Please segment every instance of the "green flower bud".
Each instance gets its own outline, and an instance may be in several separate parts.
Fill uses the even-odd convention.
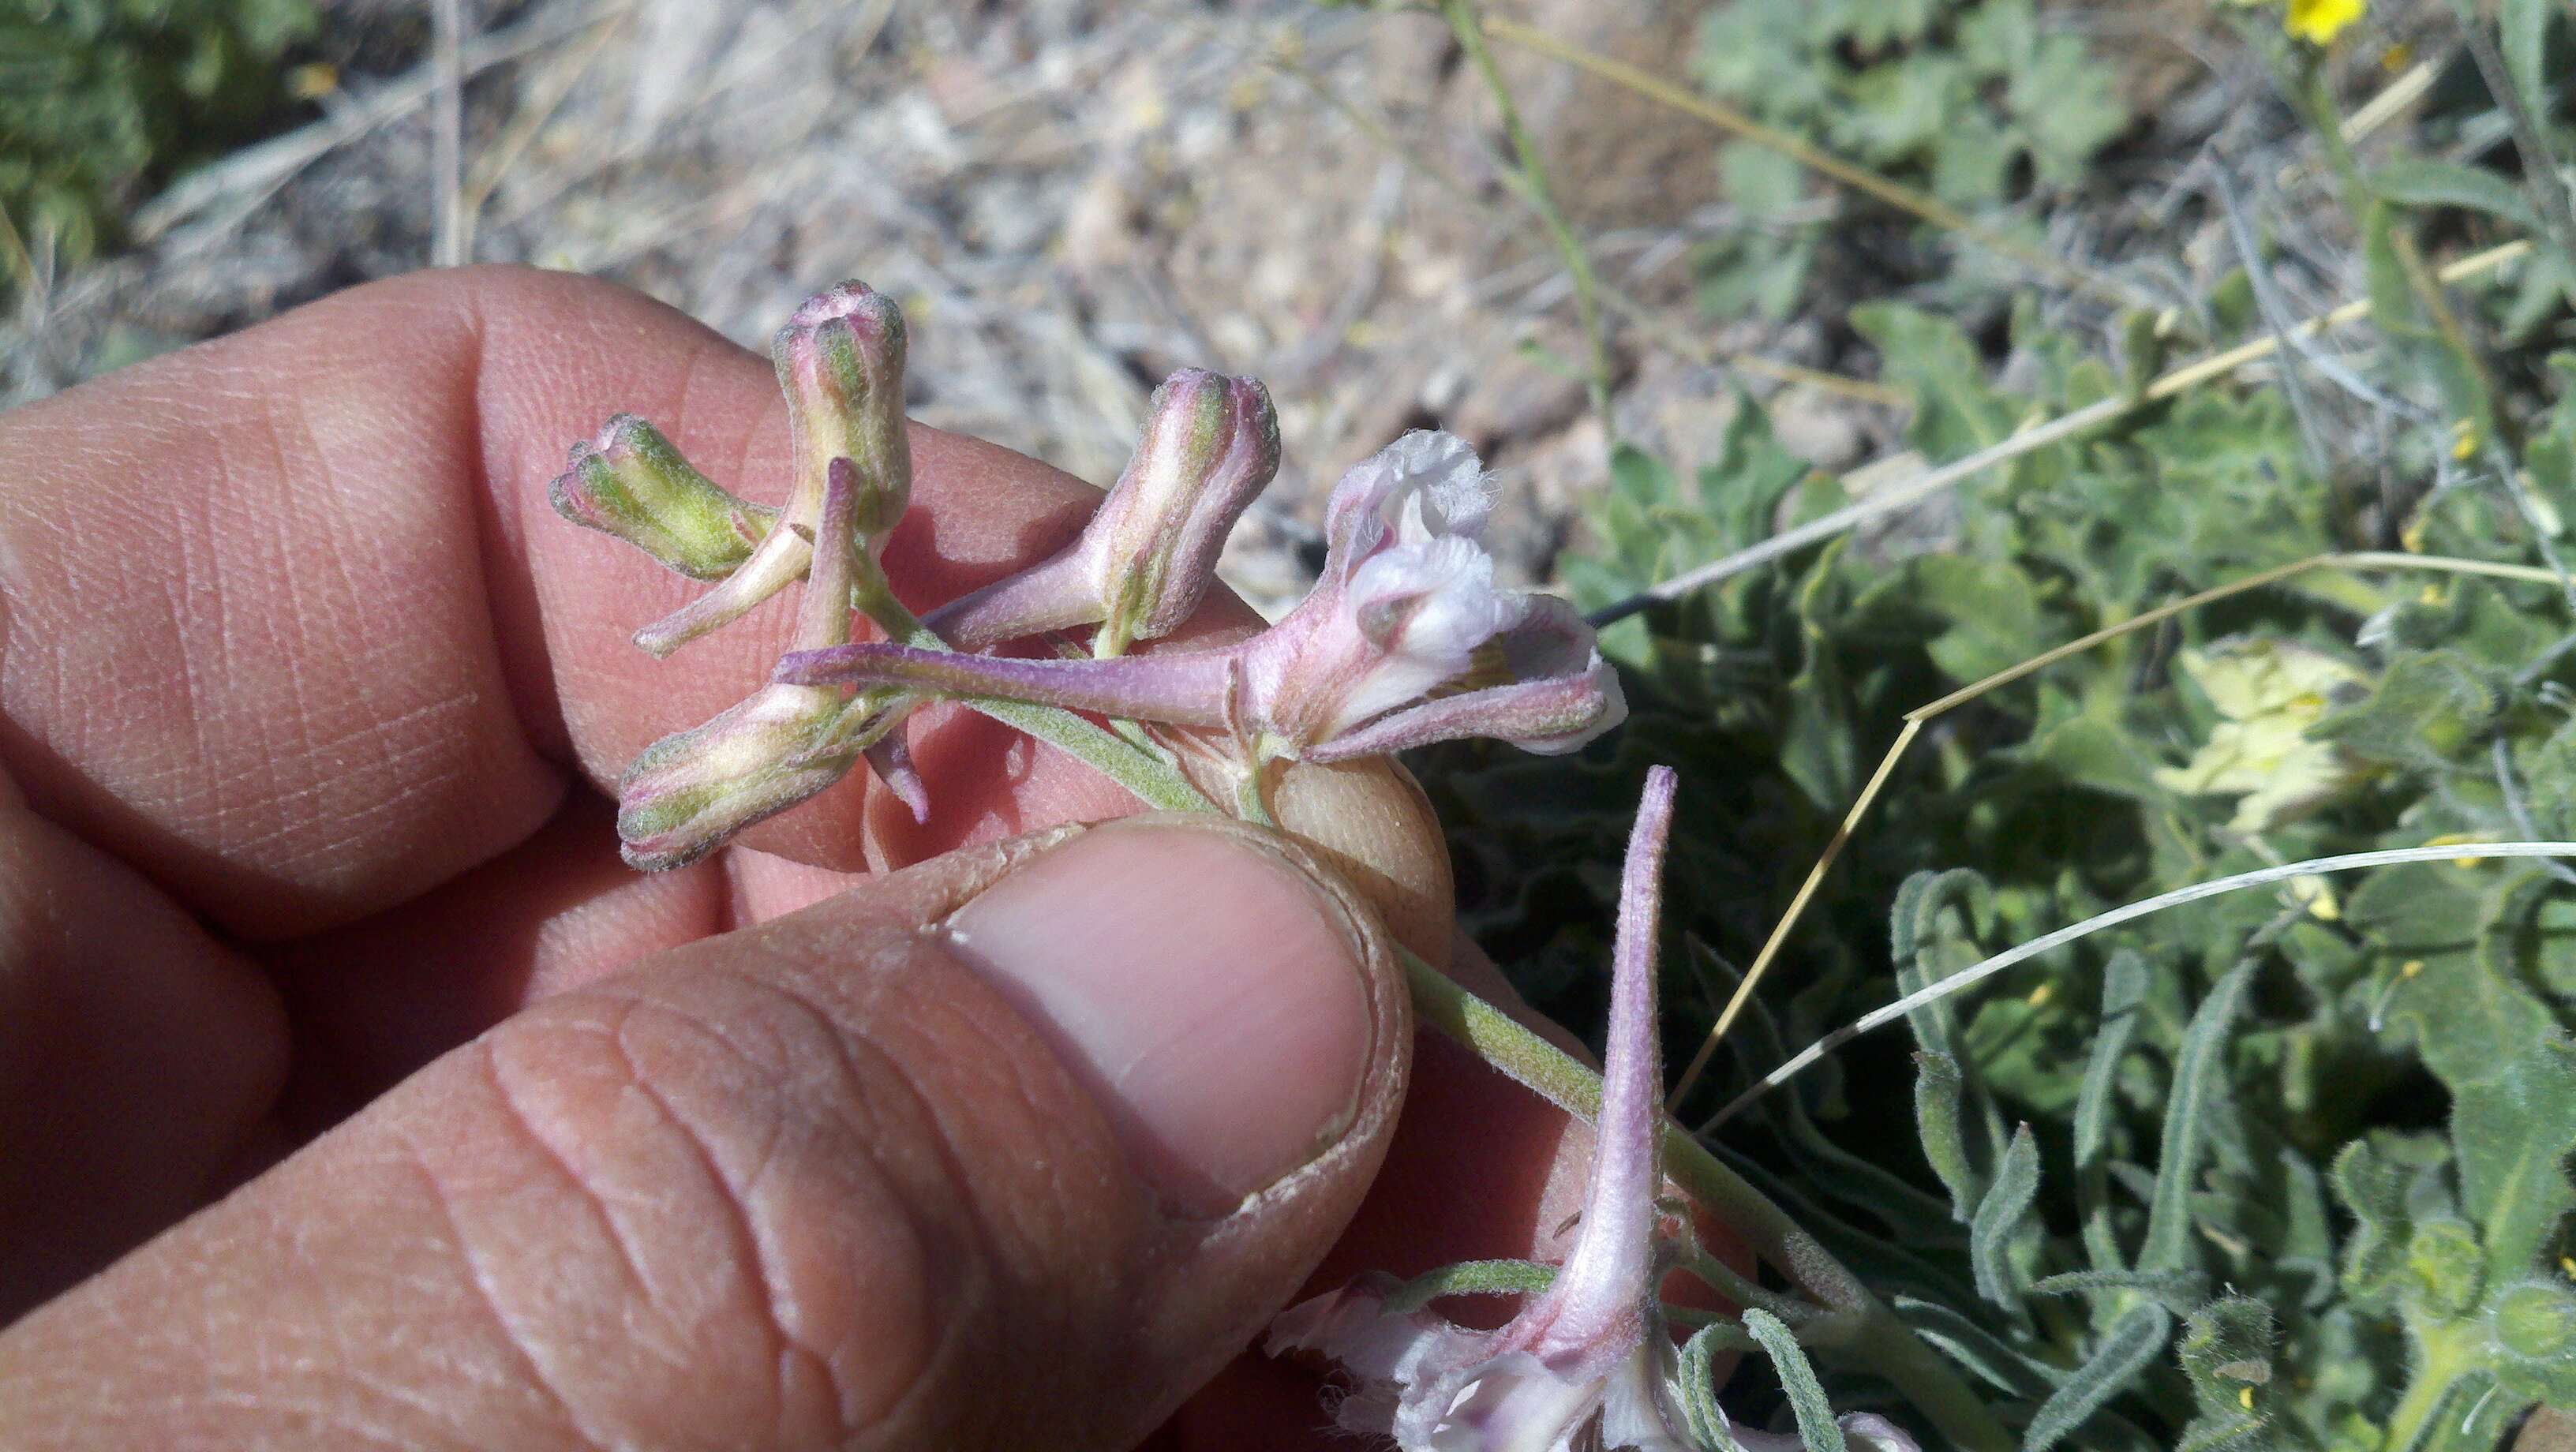
[[[568,520],[626,540],[676,572],[701,580],[720,580],[740,566],[773,523],[779,511],[740,499],[698,473],[653,426],[632,414],[614,416],[596,439],[573,446],[567,471],[552,482],[549,493],[554,508]]]

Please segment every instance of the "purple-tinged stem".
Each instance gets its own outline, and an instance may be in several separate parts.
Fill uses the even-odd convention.
[[[881,644],[866,644],[788,653],[780,659],[774,680],[809,685],[893,686],[946,697],[1000,698],[1122,718],[1198,727],[1222,726],[1231,651],[1176,652],[1093,660],[1035,660],[981,656]]]
[[[854,529],[859,482],[855,467],[849,458],[835,457],[827,465],[826,482],[813,547],[813,556],[801,604],[796,642],[802,649],[818,649],[847,644],[850,637],[851,616],[850,601],[858,543]]]

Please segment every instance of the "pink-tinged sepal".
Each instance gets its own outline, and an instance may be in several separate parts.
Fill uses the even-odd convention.
[[[788,402],[799,490],[816,481],[831,459],[849,459],[858,489],[854,527],[867,548],[876,554],[909,505],[911,468],[902,398],[908,341],[904,319],[894,303],[862,282],[847,281],[804,302],[773,339],[772,350],[777,377]]]
[[[595,439],[573,445],[567,470],[550,484],[549,498],[564,518],[628,542],[677,572],[701,580],[720,580],[740,566],[770,529],[778,511],[743,500],[704,478],[654,426],[632,414],[614,416]]]
[[[773,684],[697,727],[665,737],[642,752],[620,780],[618,828],[627,862],[646,871],[676,868],[698,860],[748,826],[806,800],[844,776],[859,754],[847,737],[852,716],[873,709],[833,688]],[[840,460],[830,467],[809,550],[813,561],[799,619],[798,642],[817,650],[847,643],[851,620],[849,600],[858,547],[854,529],[858,493],[852,471]]]
[[[1599,653],[1591,633],[1567,603],[1551,596],[1534,596],[1530,618],[1498,639],[1502,685],[1474,686],[1395,711],[1304,749],[1306,759],[1324,762],[1403,751],[1436,742],[1479,737],[1502,740],[1539,755],[1573,752],[1624,720],[1627,709],[1616,672]]]
[[[866,758],[878,778],[907,809],[917,825],[927,823],[931,810],[926,782],[915,766],[909,751],[906,720],[898,718],[878,741],[867,749]]]
[[[1217,559],[1235,522],[1273,478],[1281,455],[1277,422],[1270,398],[1260,382],[1190,368],[1174,374],[1155,390],[1138,450],[1077,541],[1048,561],[940,608],[927,621],[950,645],[972,650],[1020,637],[1095,623],[1102,625],[1097,653],[1117,656],[1133,641],[1159,639],[1190,618],[1214,581]]]
[[[1270,397],[1259,381],[1191,369],[1175,374],[1156,389],[1139,450],[1096,516],[1082,543],[1104,608],[1102,654],[1118,654],[1130,641],[1159,639],[1189,619],[1214,581],[1219,554],[1235,523],[1273,478],[1281,456],[1278,423]]]
[[[1297,756],[1335,760],[1467,736],[1491,736],[1544,754],[1575,750],[1624,720],[1624,699],[1587,623],[1562,599],[1497,587],[1492,559],[1474,540],[1490,508],[1477,459],[1462,442],[1446,434],[1414,433],[1352,470],[1336,489],[1327,513],[1328,557],[1316,590],[1275,628],[1244,647],[1261,720]]]
[[[771,686],[696,727],[660,739],[641,752],[620,780],[617,828],[627,863],[646,871],[668,870],[693,864],[749,826],[812,797],[846,775],[856,756],[825,749],[844,704],[834,693],[801,687]]]
[[[923,623],[958,650],[973,651],[1028,636],[1048,633],[1098,623],[1104,609],[1084,559],[1071,548],[1038,565],[1000,580],[927,613]]]

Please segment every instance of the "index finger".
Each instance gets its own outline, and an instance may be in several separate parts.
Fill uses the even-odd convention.
[[[145,870],[192,906],[245,935],[306,933],[408,898],[529,836],[578,777],[606,784],[646,742],[709,717],[763,682],[791,627],[785,600],[661,663],[631,646],[629,632],[704,588],[554,517],[543,496],[569,445],[621,409],[648,416],[707,474],[753,498],[774,497],[788,465],[783,408],[766,362],[640,294],[573,275],[481,268],[410,276],[349,291],[239,334],[123,371],[0,419],[0,755],[39,810]],[[775,827],[761,845],[841,868],[913,857],[1036,822],[1117,814],[1130,806],[1109,783],[972,717],[927,712],[914,737],[935,815],[919,832],[864,780],[847,781]],[[1078,480],[998,447],[914,426],[915,504],[887,551],[897,593],[919,605],[945,599],[1053,551],[1076,531],[1098,495]]]

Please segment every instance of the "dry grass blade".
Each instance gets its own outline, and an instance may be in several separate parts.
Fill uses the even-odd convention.
[[[1917,478],[1680,575],[1590,614],[1589,621],[1598,628],[1759,566],[1944,490],[1983,470],[2104,425],[2277,352],[2283,339],[2268,335],[2177,368],[2155,379],[2135,398],[2114,396],[2028,429],[1979,452],[1931,470]],[[2444,267],[2434,276],[2448,285],[2500,269],[2528,255],[2533,244],[2525,239],[2489,249]],[[2367,317],[2372,309],[2366,300],[2349,303],[2288,331],[2292,338],[2306,337]]]
[[[2020,662],[1908,712],[1903,726],[1763,944],[1670,1094],[1667,1104],[1678,1107],[1750,1000],[1752,992],[1776,959],[1838,857],[1925,723],[1974,699],[2118,637],[2153,626],[2200,607],[2323,568],[2366,570],[2420,570],[2557,585],[2561,577],[2550,569],[2478,560],[2367,551],[2319,555],[2282,565],[2161,605]]]
[[[1982,225],[1934,197],[1881,176],[1719,102],[1694,93],[1632,65],[1581,47],[1546,32],[1505,17],[1485,19],[1484,30],[1494,38],[1546,55],[1789,158],[1815,172],[2024,265],[2065,285],[2122,306],[2137,301],[2114,283]]]
[[[433,265],[450,267],[462,265],[467,256],[462,157],[462,99],[463,81],[461,0],[439,0],[433,8],[433,52],[438,84],[434,110],[432,177],[436,189],[432,257]]]
[[[1831,1033],[1789,1059],[1721,1108],[1698,1132],[1710,1132],[1831,1051],[1865,1033],[2047,951],[2089,935],[2170,908],[2298,876],[2321,875],[2411,863],[2490,859],[2559,859],[2576,857],[2576,842],[2515,842],[2490,844],[2454,844],[2342,854],[2277,865],[2191,885],[2117,908],[2001,952],[1905,996]]]
[[[1903,409],[1911,405],[1907,394],[1892,387],[1745,352],[1720,352],[1676,325],[1611,282],[1595,278],[1595,288],[1602,305],[1671,353],[1704,367],[1726,370],[1814,388],[1878,406]],[[1275,50],[1267,59],[1272,68],[1294,80],[1411,174],[1431,184],[1447,197],[1492,219],[1503,216],[1501,209],[1425,159],[1422,148],[1404,144],[1383,121],[1350,102],[1291,54]]]

